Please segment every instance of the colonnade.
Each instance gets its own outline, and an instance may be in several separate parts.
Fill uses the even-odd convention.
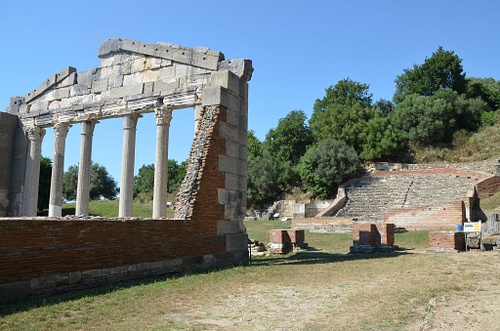
[[[166,217],[167,205],[168,161],[168,153],[169,131],[173,109],[163,107],[155,109],[156,130],[156,151],[152,218],[161,218]],[[136,131],[138,120],[142,115],[136,113],[123,114],[123,137],[121,171],[119,213],[117,217],[132,217],[135,151],[136,145]],[[40,170],[41,148],[42,141],[45,134],[45,129],[35,126],[24,130],[29,142],[29,146],[26,169],[22,214],[24,216],[36,216],[38,195],[38,186]],[[90,182],[91,177],[93,132],[98,120],[92,119],[81,122],[81,142],[75,216],[89,216]],[[71,126],[67,123],[57,122],[54,126],[54,149],[49,204],[49,217],[62,217],[62,197],[64,168],[65,144],[68,131]],[[195,107],[195,114],[199,113],[199,107]],[[199,118],[195,115],[195,124]]]

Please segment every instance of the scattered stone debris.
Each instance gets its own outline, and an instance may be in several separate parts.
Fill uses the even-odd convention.
[[[255,239],[249,239],[249,247],[251,254],[259,253],[267,251],[266,250],[266,248],[264,244]]]

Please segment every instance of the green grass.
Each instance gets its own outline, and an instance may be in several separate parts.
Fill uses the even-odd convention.
[[[499,192],[494,195],[488,198],[482,199],[480,201],[480,205],[482,210],[499,210],[500,208],[500,192]]]
[[[336,253],[349,253],[349,247],[353,244],[352,234],[322,233],[312,233],[306,230],[305,233],[305,240],[311,248],[315,250]],[[271,221],[258,220],[254,221],[243,221],[247,229],[247,233],[250,239],[255,239],[264,244],[269,243],[269,231],[272,229],[290,229],[290,224],[286,222],[276,221]],[[395,244],[403,249],[410,250],[420,251],[428,248],[428,231],[408,231],[410,232],[398,233],[395,234]]]
[[[99,216],[107,218],[113,218],[118,217],[119,204],[119,200],[118,199],[114,200],[98,200],[90,201],[89,208],[89,212],[91,216]],[[133,217],[147,218],[151,218],[152,214],[152,204],[145,204],[134,202],[133,205]],[[63,204],[63,216],[68,215],[74,215],[75,211],[75,203],[71,203],[69,204]],[[174,213],[173,209],[167,209],[167,217],[173,217]]]

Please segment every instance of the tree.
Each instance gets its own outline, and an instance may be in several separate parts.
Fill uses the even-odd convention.
[[[140,193],[147,195],[151,201],[153,196],[154,182],[154,164],[150,164],[148,165],[143,165],[139,168],[138,173],[134,178],[134,197],[137,197]]]
[[[170,159],[168,161],[168,187],[167,189],[169,193],[173,193],[173,192],[178,190],[186,174],[187,170],[187,162],[183,161],[179,165],[176,160]]]
[[[138,170],[138,174],[134,178],[134,198],[141,196],[141,200],[146,201],[150,201],[153,199],[154,185],[154,175],[155,167],[153,163],[148,165],[144,165]],[[187,168],[187,162],[183,161],[179,165],[176,160],[170,159],[168,161],[168,192],[171,193],[175,192],[179,187],[186,174]]]
[[[486,103],[479,99],[468,99],[454,91],[441,89],[432,96],[420,96],[416,94],[408,95],[402,102],[398,104],[393,119],[393,125],[401,130],[407,139],[426,145],[434,145],[442,143],[450,143],[453,138],[453,134],[457,131],[463,129],[470,131],[474,131],[479,128],[481,120],[481,112]]]
[[[318,145],[310,147],[301,160],[299,165],[300,173],[304,187],[308,191],[312,197],[318,197],[326,199],[335,197],[338,185],[355,174],[360,164],[358,156],[355,150],[344,142],[330,138],[322,140]]]
[[[418,65],[414,64],[412,69],[405,69],[403,74],[397,77],[395,81],[396,85],[396,91],[394,97],[396,104],[400,103],[408,96],[414,94],[421,96],[432,96],[440,89],[450,89],[460,94],[465,92],[467,84],[466,75],[461,64],[462,59],[455,55],[453,51],[445,51],[440,45],[435,53],[434,52],[430,58],[426,58],[422,65]]]
[[[248,161],[247,182],[247,206],[254,208],[261,208],[267,204],[279,199],[281,190],[278,188],[277,171],[269,160],[262,156],[258,156]]]
[[[44,157],[42,155],[40,165],[40,173],[39,182],[38,199],[37,208],[40,212],[40,210],[48,209],[49,205],[50,193],[51,180],[52,166],[52,162],[50,158]]]
[[[313,137],[310,129],[308,125],[306,116],[302,110],[293,110],[285,117],[280,119],[276,128],[269,131],[263,144],[263,152],[266,157],[270,159],[278,174],[278,183],[282,190],[286,191],[298,185],[300,181],[300,177],[296,169],[300,159],[304,154],[313,141]]]
[[[500,82],[492,78],[469,78],[467,89],[467,98],[479,98],[485,102],[486,106],[481,114],[481,122],[483,127],[492,126],[497,120],[500,109]]]
[[[92,163],[91,172],[90,195],[90,200],[95,200],[100,198],[111,199],[115,199],[118,192],[117,184],[112,177],[107,171],[105,167],[93,162]],[[76,198],[78,178],[78,165],[73,165],[68,168],[64,175],[63,195],[66,200],[73,200]]]
[[[368,107],[372,105],[372,94],[368,92],[369,89],[369,85],[353,81],[347,77],[346,79],[340,80],[335,86],[331,86],[325,89],[326,95],[321,99],[316,100],[313,108],[315,113],[319,113],[325,110],[333,104],[349,107],[353,106],[355,104],[359,104],[363,107]]]
[[[368,160],[375,160],[384,158],[395,159],[399,156],[404,146],[403,136],[395,127],[390,125],[389,117],[393,115],[394,104],[388,100],[380,99],[373,107],[371,101],[372,97],[368,90],[369,86],[347,79],[339,81],[334,87],[326,88],[326,97],[316,100],[310,122],[311,129],[317,142],[329,138],[343,141],[348,145],[353,147],[361,159]]]
[[[249,130],[248,133],[247,143],[247,147],[248,151],[247,156],[248,161],[252,160],[263,155],[263,143],[255,136],[255,132],[253,130]]]

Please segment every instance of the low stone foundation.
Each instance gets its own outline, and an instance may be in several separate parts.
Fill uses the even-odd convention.
[[[304,230],[293,230],[271,229],[270,232],[270,242],[268,245],[268,249],[270,253],[277,254],[286,254],[294,250],[302,249],[308,246],[305,242],[305,234]]]
[[[184,257],[175,259],[152,262],[147,262],[100,269],[92,269],[37,277],[29,280],[4,284],[0,284],[0,302],[11,302],[19,300],[24,300],[31,296],[43,296],[56,294],[74,290],[79,290],[126,280],[128,281],[148,277],[199,270],[222,267],[239,264],[239,261],[248,260],[247,255],[242,252],[231,252],[227,253],[198,256]]]
[[[399,247],[394,244],[394,240],[395,224],[384,224],[362,223],[353,223],[353,244],[350,248],[350,253],[364,253],[385,252],[397,250]]]

